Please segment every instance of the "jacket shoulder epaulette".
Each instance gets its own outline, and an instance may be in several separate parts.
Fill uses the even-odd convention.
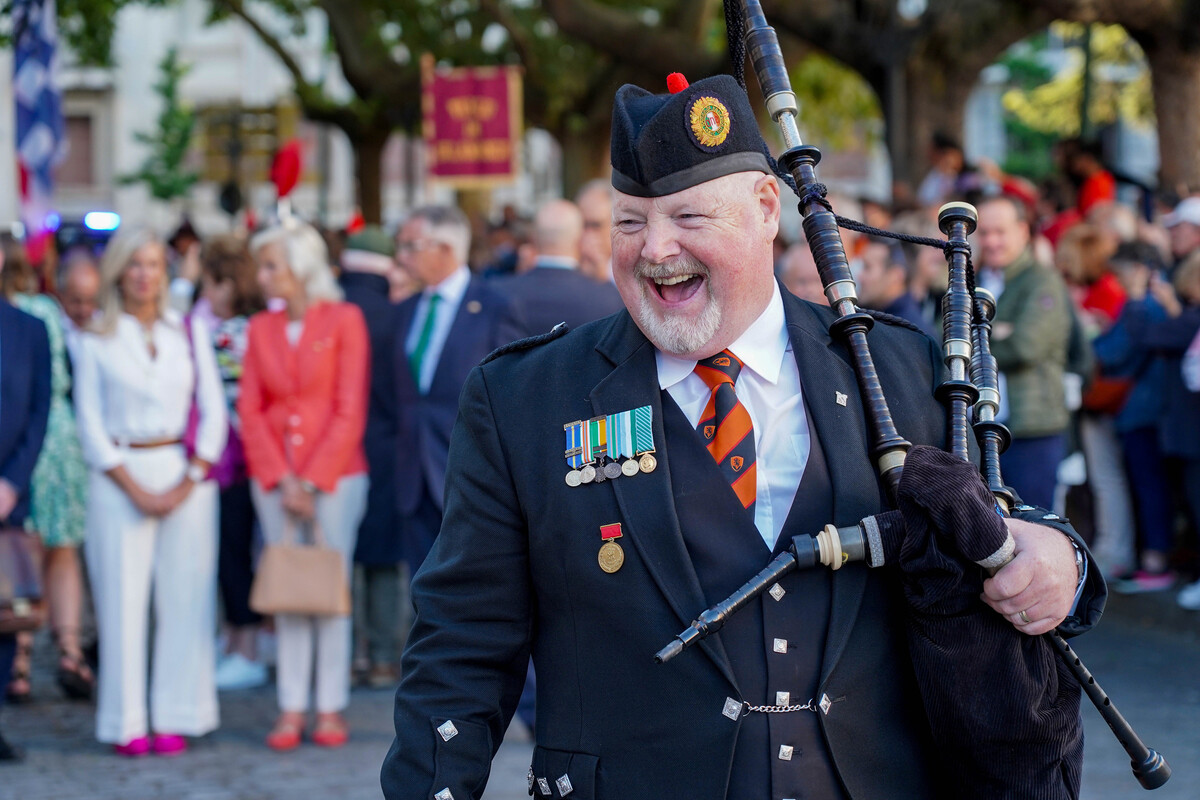
[[[552,341],[566,334],[570,328],[566,322],[560,322],[552,328],[549,332],[519,339],[495,349],[480,362],[481,365],[486,364],[504,355],[512,353],[525,351]]]

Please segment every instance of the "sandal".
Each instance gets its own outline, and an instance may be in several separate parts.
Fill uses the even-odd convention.
[[[296,749],[300,744],[304,726],[303,716],[298,714],[291,714],[285,712],[280,714],[273,729],[269,732],[266,738],[266,743],[269,748],[278,752],[284,752]]]
[[[319,714],[316,725],[311,737],[314,744],[324,747],[335,748],[340,747],[348,741],[349,733],[347,725],[343,718],[337,713]]]
[[[59,664],[56,674],[56,680],[59,686],[67,697],[74,700],[88,700],[92,699],[95,686],[95,677],[82,655],[71,655],[64,650],[60,650],[59,657]]]
[[[31,674],[32,638],[20,637],[9,680],[6,689],[6,702],[16,705],[29,703],[32,699]]]
[[[59,661],[56,673],[56,681],[68,699],[81,700],[92,700],[96,682],[95,676],[78,645],[78,632],[68,627],[55,631],[54,638],[58,649]],[[74,643],[73,648],[69,643]]]

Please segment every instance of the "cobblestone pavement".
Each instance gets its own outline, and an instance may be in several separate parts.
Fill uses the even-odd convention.
[[[355,690],[348,715],[353,737],[347,747],[332,751],[306,745],[291,754],[275,754],[261,742],[276,713],[273,688],[221,694],[222,727],[193,745],[189,752],[173,760],[150,757],[133,761],[117,757],[93,739],[93,707],[61,700],[47,663],[38,663],[34,678],[35,703],[3,710],[4,735],[27,749],[28,757],[24,764],[0,766],[0,800],[273,800],[277,798],[312,800],[362,800],[379,798],[378,769],[392,738],[390,690]],[[1168,785],[1148,795],[1132,779],[1128,759],[1089,702],[1084,701],[1086,751],[1083,800],[1118,800],[1143,796],[1157,800],[1196,800],[1200,791],[1200,614],[1176,615],[1167,629],[1148,601],[1113,598],[1103,625],[1075,644],[1086,663],[1147,744],[1162,751],[1175,772]],[[527,736],[511,733],[495,760],[486,800],[526,800],[525,777],[532,749]]]
[[[392,692],[385,690],[355,690],[347,716],[352,738],[346,746],[333,751],[306,744],[296,751],[280,755],[267,749],[262,740],[277,714],[273,688],[221,693],[221,728],[192,744],[188,752],[171,760],[155,756],[124,760],[94,740],[94,706],[62,700],[48,667],[39,663],[34,675],[34,703],[4,708],[2,722],[5,737],[26,749],[27,757],[23,764],[0,766],[0,800],[275,800],[379,800],[379,768],[392,739]],[[494,763],[486,800],[528,800],[525,777],[533,748],[524,732],[512,731]]]

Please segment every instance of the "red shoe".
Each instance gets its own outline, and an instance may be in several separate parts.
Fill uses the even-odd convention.
[[[303,722],[291,719],[286,715],[281,715],[271,732],[266,736],[266,743],[269,748],[278,752],[284,752],[296,749],[300,745],[303,729]]]
[[[138,757],[146,755],[150,750],[150,739],[146,736],[141,736],[135,738],[124,744],[120,744],[114,745],[114,752],[119,755],[127,757]]]
[[[158,734],[153,737],[152,749],[155,754],[163,756],[175,756],[186,752],[188,746],[186,739],[182,736],[171,734]]]
[[[343,746],[348,740],[349,735],[347,725],[338,713],[331,714],[320,714],[312,736],[313,743],[321,747],[335,748]]]

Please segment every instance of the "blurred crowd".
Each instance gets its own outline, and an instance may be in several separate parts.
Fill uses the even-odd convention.
[[[937,135],[931,147],[931,170],[914,193],[897,192],[893,205],[851,198],[831,198],[836,212],[876,227],[924,237],[941,237],[935,220],[942,203],[965,200],[978,208],[978,226],[972,236],[975,283],[996,297],[991,349],[1000,370],[1002,402],[999,417],[1014,437],[1001,459],[1003,477],[1025,501],[1068,515],[1091,545],[1095,561],[1116,592],[1178,591],[1177,602],[1187,609],[1200,609],[1196,531],[1200,508],[1200,196],[1154,196],[1137,186],[1122,187],[1104,165],[1097,147],[1075,139],[1056,146],[1057,175],[1039,187],[987,163],[970,164],[952,139]],[[947,282],[946,258],[936,249],[843,229],[862,306],[901,317],[941,339],[941,301]],[[806,243],[778,243],[777,275],[792,292],[814,302],[824,302],[821,281]]]
[[[340,747],[350,735],[343,715],[352,685],[394,687],[407,626],[407,579],[424,561],[440,526],[447,454],[466,374],[493,350],[564,322],[574,328],[621,309],[609,266],[610,189],[604,182],[585,186],[575,201],[549,201],[530,218],[479,224],[449,205],[418,208],[395,230],[322,231],[289,215],[247,235],[201,236],[187,223],[165,240],[146,229],[122,229],[101,248],[67,251],[57,269],[30,264],[20,241],[6,240],[0,274],[0,395],[0,522],[38,532],[45,548],[44,583],[58,684],[68,697],[96,701],[96,738],[123,756],[174,755],[219,725],[218,692],[267,684],[273,665],[280,713],[265,742],[276,751],[293,750],[306,738],[317,746]],[[256,574],[266,547],[312,543],[337,554],[356,611],[263,614],[255,611]],[[0,635],[0,681],[9,702],[29,702],[34,635]],[[0,760],[18,759],[22,753],[0,737]]]
[[[288,216],[247,234],[202,235],[185,222],[165,241],[146,229],[122,229],[101,248],[69,250],[54,264],[32,265],[18,240],[5,241],[0,284],[0,420],[0,520],[38,532],[45,546],[44,580],[57,682],[66,696],[96,703],[96,737],[123,756],[174,755],[219,725],[218,691],[263,686],[274,673],[280,714],[264,740],[274,750],[343,745],[350,733],[342,714],[353,686],[394,687],[409,620],[406,582],[426,557],[440,527],[446,463],[461,387],[469,371],[493,350],[566,322],[571,329],[621,310],[610,264],[611,188],[601,180],[524,218],[509,207],[497,220],[472,220],[454,206],[418,207],[394,230],[327,231]],[[831,196],[835,211],[873,227],[938,239],[937,208],[956,199],[976,204],[975,283],[997,298],[991,345],[1003,378],[1000,416],[1013,438],[1001,461],[1004,477],[1024,500],[1068,515],[1091,544],[1096,564],[1119,592],[1178,590],[1179,604],[1200,610],[1196,532],[1200,499],[1200,196],[1124,202],[1095,149],[1076,141],[1059,145],[1059,178],[1039,187],[986,164],[968,164],[956,142],[940,136],[933,142],[933,169],[914,192],[897,192],[892,203]],[[946,260],[936,248],[844,230],[862,306],[899,317],[940,339],[940,301],[946,289]],[[261,551],[299,539],[337,552],[354,598],[352,614],[259,614],[251,601]],[[814,303],[826,302],[808,244],[779,239],[776,275],[791,292]],[[33,635],[0,636],[0,676],[10,703],[30,700]],[[532,724],[531,672],[519,714]],[[0,735],[0,760],[21,757]]]

